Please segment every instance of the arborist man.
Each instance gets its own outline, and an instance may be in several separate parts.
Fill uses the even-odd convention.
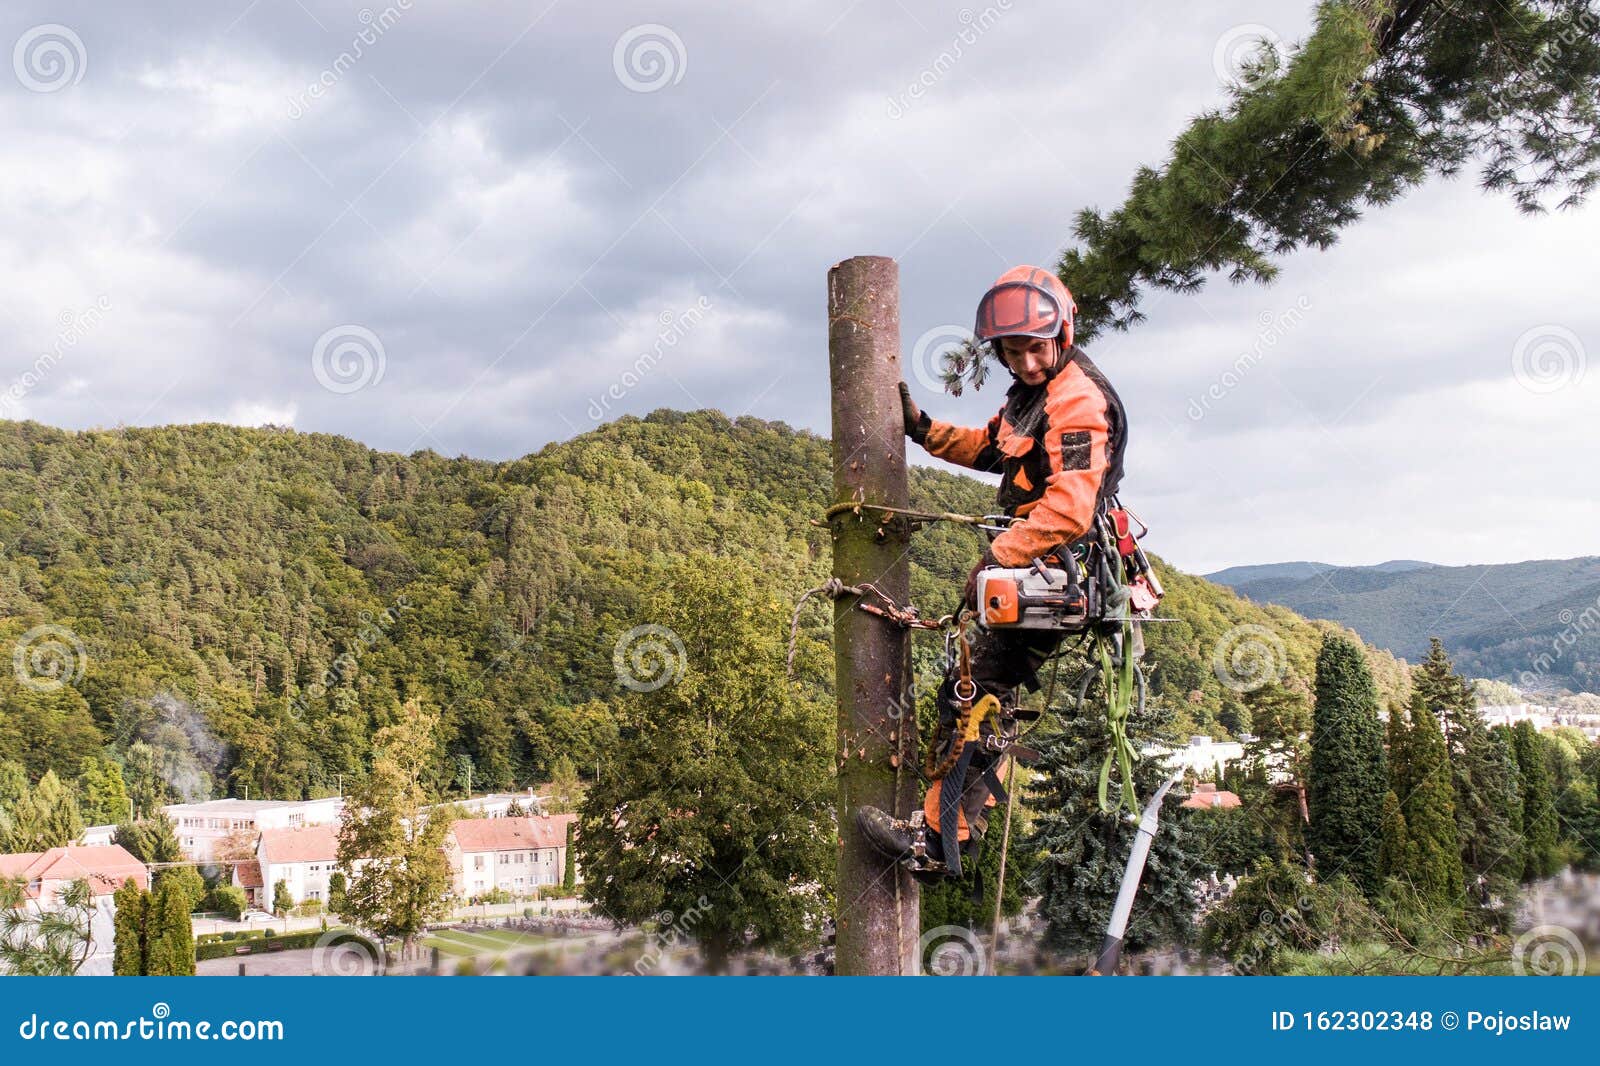
[[[1006,367],[1014,379],[1001,410],[983,427],[962,427],[935,420],[916,406],[904,381],[900,385],[906,434],[934,456],[973,469],[1001,474],[996,503],[1014,521],[989,544],[967,578],[963,604],[974,610],[978,573],[986,566],[1025,567],[1065,551],[1091,531],[1098,508],[1115,495],[1122,475],[1127,426],[1123,405],[1106,378],[1074,342],[1075,303],[1063,282],[1051,271],[1024,265],[1005,271],[980,300],[974,333]],[[964,693],[969,703],[991,693],[1003,707],[1014,707],[1017,686],[1039,689],[1037,672],[1063,639],[1062,631],[978,628],[971,641],[970,678],[977,691]],[[926,829],[937,835],[943,786],[960,787],[958,839],[963,853],[975,856],[986,828],[988,807],[993,807],[994,753],[977,751],[960,782],[935,780],[923,805]],[[883,854],[906,863],[926,880],[953,874],[946,863],[919,859],[913,849],[914,824],[871,806],[859,807],[856,820],[864,838]],[[959,711],[957,662],[950,662],[937,696],[943,744],[959,743],[952,730]]]

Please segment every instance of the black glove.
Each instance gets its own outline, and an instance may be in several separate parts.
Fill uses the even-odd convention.
[[[915,402],[911,397],[908,385],[902,380],[899,384],[899,391],[902,405],[904,433],[920,446],[925,445],[926,437],[931,424],[931,418],[919,409]]]
[[[964,589],[962,602],[964,606],[973,611],[977,611],[977,581],[979,573],[984,569],[999,564],[987,546],[982,555],[969,572]]]

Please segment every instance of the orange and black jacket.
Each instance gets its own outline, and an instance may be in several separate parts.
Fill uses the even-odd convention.
[[[1002,566],[1024,566],[1062,545],[1076,541],[1090,530],[1098,505],[1116,493],[1121,479],[1126,439],[1126,415],[1119,397],[1085,352],[1075,346],[1064,352],[1051,379],[1035,387],[1015,381],[1000,412],[983,427],[961,427],[934,420],[924,411],[912,435],[930,454],[963,467],[1002,474],[997,501],[1006,514],[1022,519],[992,541],[991,555]]]

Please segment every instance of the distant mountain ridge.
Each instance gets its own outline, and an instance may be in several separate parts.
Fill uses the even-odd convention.
[[[1386,572],[1399,572],[1433,567],[1437,564],[1414,560],[1391,560],[1376,565],[1363,567],[1343,567],[1319,562],[1305,561],[1235,566],[1204,575],[1207,580],[1237,588],[1244,584],[1265,579],[1283,579],[1304,580],[1335,569],[1359,569]]]
[[[1205,576],[1256,602],[1282,605],[1303,615],[1347,624],[1376,646],[1413,661],[1425,654],[1429,636],[1440,636],[1461,667],[1478,676],[1510,681],[1532,689],[1570,688],[1576,691],[1600,692],[1600,556],[1454,567],[1400,560],[1369,567],[1335,567],[1309,561],[1235,567]]]

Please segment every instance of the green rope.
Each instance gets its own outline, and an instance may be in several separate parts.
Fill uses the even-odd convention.
[[[1121,643],[1120,661],[1113,656],[1114,637],[1102,629],[1096,632],[1096,651],[1106,690],[1106,719],[1111,745],[1102,765],[1098,785],[1098,801],[1101,811],[1112,815],[1124,806],[1135,816],[1140,809],[1133,783],[1133,770],[1137,757],[1128,736],[1128,726],[1136,691],[1135,667],[1132,652],[1132,624],[1128,609],[1128,591],[1123,582],[1124,575],[1120,556],[1110,553],[1117,561],[1117,588],[1108,595],[1108,605],[1119,620]],[[1121,791],[1116,804],[1109,803],[1110,776],[1114,765],[1119,770]]]

